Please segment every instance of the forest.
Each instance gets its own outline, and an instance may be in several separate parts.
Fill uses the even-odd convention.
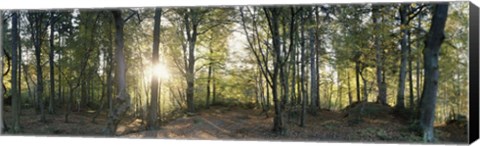
[[[318,4],[304,5],[181,7],[158,7],[103,9],[60,9],[0,10],[0,43],[1,77],[2,87],[0,91],[0,134],[18,135],[88,136],[103,137],[192,139],[227,140],[350,141],[368,142],[467,143],[468,103],[468,13],[469,7],[468,2],[445,2],[441,3]]]

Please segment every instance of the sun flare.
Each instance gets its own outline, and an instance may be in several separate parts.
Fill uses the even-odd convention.
[[[150,76],[148,76],[149,78],[153,76],[159,77],[161,79],[168,79],[170,76],[169,72],[167,68],[164,64],[156,64],[158,65],[150,66],[150,67],[146,69],[146,73]]]

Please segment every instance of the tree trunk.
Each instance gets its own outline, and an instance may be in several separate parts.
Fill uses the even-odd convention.
[[[264,8],[265,12],[269,26],[272,37],[273,47],[275,60],[274,61],[274,70],[272,78],[272,87],[271,85],[272,91],[275,111],[274,122],[273,131],[277,133],[284,134],[286,130],[284,125],[283,122],[283,116],[281,108],[281,102],[278,95],[278,88],[277,86],[279,70],[282,66],[281,65],[282,60],[281,55],[280,43],[279,24],[278,15],[279,17],[279,10],[276,8]]]
[[[311,82],[310,86],[311,90],[310,95],[311,93],[311,99],[310,110],[313,115],[315,115],[318,113],[316,112],[318,109],[318,85],[317,74],[316,69],[317,71],[316,57],[315,57],[317,53],[316,52],[317,49],[314,48],[314,44],[315,40],[313,31],[311,29],[310,31],[310,66]]]
[[[158,91],[159,75],[155,74],[154,69],[152,69],[151,84],[151,101],[149,112],[149,116],[147,124],[148,129],[153,130],[157,129],[158,123],[158,119],[157,112],[158,108],[157,99],[159,94]],[[152,61],[152,65],[150,66],[154,67],[159,64],[159,50],[160,32],[161,12],[161,8],[156,8],[155,11],[154,21],[153,42]]]
[[[423,90],[420,112],[420,124],[423,130],[424,135],[424,141],[429,142],[434,142],[434,134],[433,125],[435,117],[435,109],[437,96],[438,84],[439,71],[438,70],[438,59],[441,45],[445,37],[444,34],[444,30],[448,12],[448,3],[440,3],[435,5],[431,22],[431,26],[427,36],[427,39],[425,43],[424,58],[425,75],[424,86],[424,92]]]
[[[421,53],[417,53],[418,56],[416,62],[416,83],[417,101],[417,106],[415,107],[418,107],[418,102],[420,97],[421,97],[420,74],[421,70],[420,69],[420,65]],[[422,15],[419,15],[418,18],[418,26],[417,26],[419,30],[422,29],[421,23]],[[420,50],[421,45],[420,42],[421,41],[417,41],[417,48],[415,49]],[[419,32],[416,37],[419,38],[421,35],[420,31],[417,32]],[[421,51],[416,51],[419,52]]]
[[[359,82],[360,78],[359,76],[360,72],[359,74],[360,70],[359,63],[358,61],[355,62],[355,66],[356,82],[356,86],[357,98],[357,102],[360,102],[361,101],[360,96],[361,96],[360,89],[361,89],[360,84],[360,80]]]
[[[49,114],[53,114],[54,112],[54,104],[53,102],[55,94],[55,90],[54,71],[54,31],[55,25],[54,14],[52,11],[50,14],[50,40],[49,38],[50,46],[49,58],[50,76],[50,88],[49,105],[48,110]]]
[[[195,112],[194,105],[194,92],[195,70],[195,46],[197,38],[198,32],[197,34],[198,22],[199,24],[198,19],[193,9],[189,9],[189,12],[188,12],[184,15],[185,27],[187,33],[188,53],[188,60],[184,60],[188,62],[188,64],[186,67],[186,71],[187,89],[186,91],[187,101],[188,112],[193,113]]]
[[[401,44],[401,63],[400,68],[399,79],[397,95],[397,101],[395,107],[395,108],[400,109],[405,109],[404,98],[405,84],[406,74],[407,60],[409,47],[408,49],[408,38],[409,31],[406,27],[408,26],[407,21],[407,10],[409,6],[408,4],[402,4],[399,10],[400,14],[401,28],[401,33],[402,37]]]
[[[17,58],[18,40],[18,24],[17,26],[18,18],[18,13],[13,11],[12,16],[12,53],[11,51],[12,57],[12,61],[11,82],[11,87],[12,105],[13,125],[13,132],[16,133],[20,131],[19,106],[20,106],[19,99],[19,93],[18,84],[17,80],[18,80],[17,74],[18,62]]]
[[[3,59],[4,54],[3,49],[3,11],[0,11],[0,47],[0,72],[2,75],[0,75],[0,83],[3,83],[3,71],[4,66],[3,61],[4,57]],[[4,125],[5,123],[3,121],[3,101],[4,97],[3,97],[5,90],[4,92],[3,88],[0,88],[0,135],[3,133],[4,129]]]
[[[104,134],[112,136],[115,135],[116,130],[119,123],[121,119],[126,112],[130,106],[130,97],[127,91],[126,76],[126,66],[124,54],[123,50],[124,48],[123,30],[124,26],[124,21],[121,15],[121,11],[117,10],[113,10],[112,13],[114,18],[115,26],[115,31],[116,53],[117,70],[118,88],[118,94],[114,102],[114,110],[110,113],[108,118],[107,127]]]
[[[22,71],[21,73],[22,67],[21,68],[22,64],[22,41],[20,35],[17,35],[18,49],[18,64],[17,62],[18,69],[17,73],[18,81],[17,79],[18,85],[18,95],[19,93],[18,101],[19,105],[18,108],[18,112],[21,116],[22,112],[22,91],[21,84],[22,86],[21,77]],[[18,21],[18,29],[22,28],[21,27],[21,21]],[[21,20],[21,15],[19,12],[19,16]],[[22,32],[20,31],[22,30],[18,30],[18,33]]]
[[[347,71],[347,83],[348,81],[347,85],[348,91],[349,105],[353,104],[352,103],[352,99],[351,90],[350,78],[349,71]]]
[[[108,33],[109,43],[107,53],[107,64],[110,64],[107,69],[106,75],[107,77],[107,89],[106,89],[109,109],[109,113],[113,112],[113,78],[112,73],[114,68],[113,53],[113,42],[112,40],[113,38],[111,30],[113,29],[107,29],[109,30]],[[111,26],[110,24],[109,26]]]
[[[306,113],[307,95],[307,91],[305,86],[306,82],[305,74],[306,70],[305,68],[306,66],[306,55],[305,50],[306,52],[305,41],[305,22],[304,17],[302,12],[301,23],[301,29],[300,33],[301,37],[301,83],[302,101],[302,108],[300,126],[303,127],[305,126]],[[304,9],[301,10],[304,11]]]
[[[383,58],[383,52],[380,45],[380,39],[379,34],[378,32],[375,34],[374,39],[374,45],[376,49],[376,71],[377,87],[379,91],[379,93],[377,97],[377,102],[381,104],[386,105],[386,89],[383,87],[385,86],[383,80],[382,74],[383,66],[383,61],[382,56]],[[378,22],[379,10],[378,6],[373,6],[372,13],[372,19],[375,25],[374,27],[376,31],[378,31],[380,23]]]
[[[211,84],[212,72],[213,67],[212,65],[212,61],[213,61],[211,57],[210,58],[209,56],[209,60],[210,62],[208,66],[208,72],[207,83],[207,87],[206,91],[207,89],[206,104],[206,108],[208,109],[210,104],[211,94],[210,88]],[[209,50],[210,52],[210,56],[213,54],[213,50],[210,46]]]
[[[414,101],[413,80],[412,69],[413,71],[412,64],[413,59],[412,54],[412,50],[410,44],[410,43],[408,44],[409,51],[408,49],[409,54],[408,61],[408,65],[409,85],[409,106],[410,110],[414,111]],[[411,39],[411,36],[409,32],[407,39],[408,37],[408,41],[410,42]]]

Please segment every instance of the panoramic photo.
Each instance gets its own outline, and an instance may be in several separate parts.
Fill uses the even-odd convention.
[[[443,2],[439,3],[386,3],[279,5],[216,6],[204,7],[151,7],[133,8],[0,10],[0,67],[2,87],[0,91],[0,134],[5,135],[25,135],[58,137],[115,137],[141,139],[227,140],[337,142],[423,143],[468,144],[469,105],[468,100],[469,2]]]

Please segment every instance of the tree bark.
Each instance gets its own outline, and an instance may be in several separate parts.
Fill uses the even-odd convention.
[[[158,123],[158,117],[157,112],[158,108],[157,99],[159,94],[158,92],[159,76],[155,74],[154,69],[152,69],[151,84],[151,99],[149,112],[149,116],[147,124],[148,129],[153,130],[157,129]],[[156,8],[155,11],[154,21],[153,40],[152,63],[151,67],[154,67],[159,64],[159,51],[160,31],[161,13],[161,8]]]
[[[209,108],[210,104],[211,95],[211,91],[210,86],[211,88],[211,82],[213,67],[212,63],[213,61],[211,55],[213,54],[213,50],[210,46],[209,48],[210,53],[209,56],[210,56],[209,59],[208,72],[207,83],[207,87],[206,91],[207,89],[206,104],[206,108]]]
[[[311,95],[311,99],[310,110],[313,115],[315,115],[318,113],[316,112],[318,109],[318,85],[317,72],[316,56],[317,52],[315,51],[319,48],[314,48],[314,44],[315,40],[313,31],[311,29],[310,32],[310,66],[311,82],[310,86],[311,90],[310,95]]]
[[[50,12],[50,37],[49,41],[50,45],[49,59],[50,75],[50,90],[49,103],[48,112],[51,114],[55,113],[54,112],[54,103],[53,103],[55,95],[55,90],[54,71],[54,29],[55,23],[54,13],[52,12]]]
[[[379,93],[377,97],[377,102],[381,104],[386,105],[386,91],[385,86],[383,80],[382,74],[383,66],[383,61],[382,56],[383,58],[383,52],[380,45],[380,33],[376,32],[374,37],[374,45],[376,49],[376,62],[377,66],[376,67],[377,87],[379,91]],[[375,27],[374,25],[375,31],[379,31],[379,27],[380,23],[378,21],[378,17],[380,13],[379,10],[378,6],[373,6],[372,13],[372,19],[375,25]]]
[[[358,59],[355,63],[355,67],[356,81],[356,86],[357,98],[357,102],[360,102],[361,101],[360,96],[361,96],[360,89],[361,89],[360,84],[360,80],[359,82],[360,78],[359,75],[360,69]]]
[[[348,70],[347,72],[347,83],[348,81],[347,85],[348,91],[349,105],[353,104],[352,103],[351,87],[350,80],[350,75]]]
[[[416,101],[417,106],[415,107],[418,107],[418,103],[420,96],[421,98],[420,79],[420,74],[421,70],[420,69],[420,65],[421,53],[417,53],[418,56],[416,62],[416,85],[417,99],[417,103]],[[422,15],[420,14],[418,17],[418,24],[417,29],[421,30],[422,28],[421,23],[422,19]],[[421,45],[419,39],[417,42],[417,50],[420,50]],[[420,31],[419,30],[417,36],[417,40],[421,35]],[[416,51],[419,52],[421,51]]]
[[[127,91],[126,76],[126,66],[124,54],[123,50],[124,48],[123,30],[124,26],[124,21],[122,17],[122,12],[119,10],[113,10],[112,13],[114,18],[115,26],[115,34],[116,52],[115,56],[117,64],[117,68],[118,90],[118,94],[115,99],[113,107],[113,111],[109,115],[107,123],[107,127],[104,134],[112,136],[115,135],[116,130],[119,123],[121,119],[126,112],[130,106],[130,96]]]
[[[405,83],[406,77],[406,72],[408,52],[409,48],[408,47],[408,40],[409,30],[405,27],[408,27],[407,18],[407,10],[409,6],[409,4],[402,4],[399,10],[400,14],[401,28],[401,34],[402,38],[401,43],[401,63],[400,68],[399,79],[397,95],[397,101],[395,107],[395,108],[399,109],[403,109],[405,108],[404,99]]]
[[[193,113],[195,112],[194,105],[194,92],[195,70],[195,61],[196,61],[194,53],[195,53],[195,46],[197,39],[198,32],[197,34],[197,32],[199,20],[198,16],[196,14],[197,12],[193,9],[189,9],[187,10],[189,11],[184,14],[184,20],[187,39],[186,38],[188,45],[188,60],[184,60],[188,62],[186,68],[186,75],[187,87],[186,91],[187,103],[188,112]]]
[[[302,12],[301,23],[301,29],[300,33],[301,37],[301,83],[302,101],[302,109],[300,122],[300,126],[303,127],[305,126],[306,112],[306,106],[308,97],[307,96],[307,91],[305,86],[306,82],[305,74],[306,70],[305,68],[306,66],[306,59],[307,59],[305,51],[306,51],[305,42],[305,28],[304,12]],[[304,9],[301,10],[304,11]]]
[[[42,20],[44,16],[44,13],[37,12],[39,13],[33,13],[29,15],[31,15],[31,19],[29,19],[32,29],[31,36],[32,34],[32,39],[34,43],[35,53],[36,72],[37,78],[36,95],[36,99],[40,109],[41,117],[40,121],[44,123],[46,122],[45,111],[45,105],[43,97],[43,71],[41,61],[41,57],[42,35],[43,31]]]
[[[275,60],[274,61],[274,69],[272,79],[272,87],[271,85],[272,91],[275,111],[274,122],[273,131],[277,133],[284,134],[286,130],[284,125],[282,116],[283,118],[281,107],[281,102],[278,95],[278,88],[277,86],[279,70],[281,66],[281,62],[282,62],[280,45],[279,22],[278,18],[279,14],[279,9],[275,8],[264,8],[266,16],[272,36],[273,47]]]
[[[11,83],[12,106],[13,124],[13,132],[16,133],[20,131],[19,106],[20,106],[19,99],[19,93],[18,84],[17,80],[18,80],[17,74],[18,66],[18,60],[17,55],[18,55],[17,51],[18,47],[18,24],[17,26],[18,18],[18,12],[13,12],[12,15],[12,53],[11,51],[12,57],[12,62]]]
[[[439,71],[438,70],[438,59],[441,45],[445,37],[444,30],[448,12],[448,3],[439,3],[435,5],[431,22],[431,26],[427,36],[427,39],[425,43],[424,58],[424,67],[425,72],[424,89],[422,96],[420,112],[420,125],[423,129],[423,133],[424,141],[429,142],[434,142],[434,134],[433,125],[435,117],[435,109],[437,96],[438,84]]]

